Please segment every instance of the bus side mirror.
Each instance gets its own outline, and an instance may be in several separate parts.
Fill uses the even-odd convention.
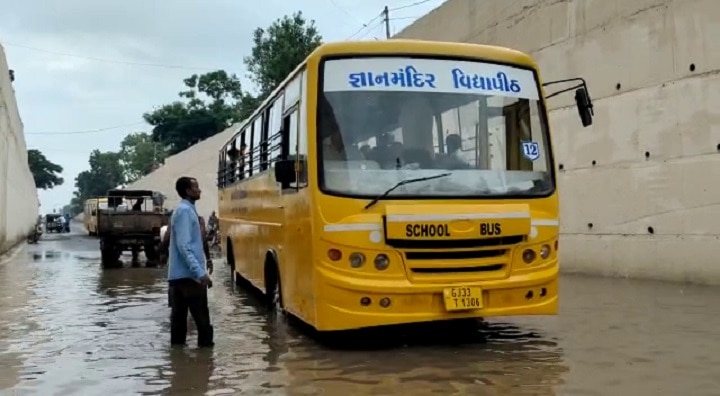
[[[588,127],[586,126],[592,125],[593,120],[592,119],[594,114],[593,110],[593,106],[590,100],[587,90],[584,88],[580,88],[575,91],[575,100],[583,127]]]
[[[296,182],[296,177],[297,175],[295,167],[295,160],[284,159],[286,160],[280,160],[275,163],[274,172],[276,181],[284,185],[288,185]]]

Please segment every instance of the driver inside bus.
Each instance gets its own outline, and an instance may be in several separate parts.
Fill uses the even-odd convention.
[[[364,160],[364,157],[360,151],[355,147],[344,142],[344,138],[335,120],[328,122],[325,136],[327,136],[323,141],[323,159],[326,161],[360,161]]]

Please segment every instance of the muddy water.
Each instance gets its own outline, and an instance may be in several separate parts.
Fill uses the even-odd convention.
[[[351,350],[336,350],[320,344],[310,334],[278,317],[269,317],[252,297],[231,288],[225,267],[220,265],[210,294],[212,315],[216,329],[215,350],[173,350],[168,347],[168,313],[164,271],[134,267],[101,272],[96,241],[80,235],[51,236],[0,266],[0,388],[3,394],[71,395],[156,394],[189,395],[211,394],[280,395],[703,395],[720,394],[720,310],[714,305],[720,302],[720,289],[648,282],[572,277],[563,277],[561,315],[553,317],[495,319],[474,329],[421,328],[411,337],[394,334],[367,334],[351,340],[365,345]],[[452,329],[462,333],[464,337],[450,336]]]

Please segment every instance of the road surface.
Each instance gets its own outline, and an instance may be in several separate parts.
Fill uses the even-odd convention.
[[[97,239],[76,233],[45,236],[39,244],[25,247],[0,266],[0,388],[3,394],[36,395],[110,395],[149,394],[196,395],[206,394],[277,395],[617,395],[720,395],[720,298],[720,289],[665,283],[564,276],[561,282],[561,315],[550,317],[492,319],[463,337],[453,337],[447,328],[422,329],[412,338],[396,334],[364,336],[365,346],[343,351],[320,343],[310,334],[284,319],[268,315],[254,297],[231,287],[226,267],[218,260],[215,286],[210,290],[211,310],[217,336],[214,350],[196,350],[194,328],[185,351],[169,348],[169,312],[164,269],[126,268],[101,271]]]

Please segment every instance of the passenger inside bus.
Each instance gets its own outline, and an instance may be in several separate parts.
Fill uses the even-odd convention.
[[[362,153],[354,146],[345,142],[337,124],[332,116],[332,119],[328,121],[327,136],[323,141],[323,159],[326,161],[361,161],[365,159]]]
[[[439,157],[439,166],[444,169],[452,170],[459,169],[470,169],[471,167],[461,156],[462,140],[460,134],[450,134],[446,136],[445,142],[446,148],[446,154]]]

